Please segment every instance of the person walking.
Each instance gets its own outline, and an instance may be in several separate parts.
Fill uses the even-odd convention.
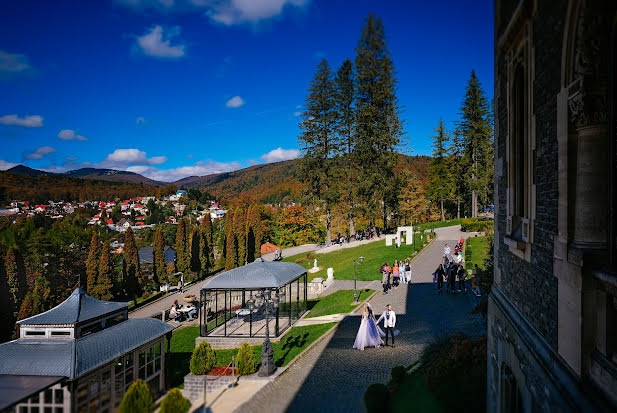
[[[463,291],[465,292],[467,291],[465,281],[466,276],[466,272],[463,265],[459,265],[458,270],[458,282],[459,280],[458,289],[459,292]]]
[[[382,274],[382,276],[383,294],[387,294],[388,290],[389,277],[388,272],[388,264],[386,260],[380,269],[380,271]]]
[[[409,257],[405,262],[405,267],[404,265],[406,276],[406,283],[411,283],[411,278],[412,274],[410,262],[410,261]]]
[[[453,264],[451,264],[448,269],[447,273],[448,275],[447,279],[448,284],[446,290],[450,289],[451,293],[456,294],[455,287],[456,270],[456,266]]]
[[[443,284],[445,273],[444,269],[443,264],[440,264],[436,271],[437,281],[437,287],[438,293],[442,293]]]
[[[397,260],[395,260],[392,270],[393,276],[393,284],[395,288],[398,288],[399,284],[400,276],[400,269],[399,264]]]

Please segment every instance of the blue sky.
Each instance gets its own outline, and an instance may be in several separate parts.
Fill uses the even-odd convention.
[[[345,58],[353,58],[365,18],[371,11],[383,20],[398,76],[398,95],[403,111],[404,129],[410,143],[400,151],[409,154],[430,154],[434,126],[442,116],[449,126],[456,120],[470,70],[475,69],[489,98],[493,96],[493,1],[478,1],[471,5],[458,1],[280,0],[162,0],[40,1],[22,0],[0,2],[0,151],[0,170],[19,163],[53,172],[87,166],[108,167],[134,171],[156,179],[171,181],[187,176],[221,172],[297,156],[298,121],[310,79],[321,58],[326,58],[335,71]]]

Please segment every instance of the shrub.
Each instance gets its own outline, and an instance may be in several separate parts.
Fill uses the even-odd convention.
[[[147,291],[146,291],[143,293],[141,298],[144,300],[146,300],[150,295],[151,294]]]
[[[462,220],[461,225],[461,230],[467,232],[493,232],[494,221],[478,221],[477,218],[468,218]]]
[[[240,376],[245,375],[249,375],[255,373],[257,369],[257,366],[255,358],[254,353],[251,347],[245,342],[241,346],[237,354],[236,361],[237,371]]]
[[[367,412],[368,413],[379,413],[386,412],[390,410],[390,394],[387,388],[384,384],[380,383],[376,383],[370,385],[367,389],[364,395],[363,399]]]
[[[189,411],[191,404],[189,400],[183,397],[181,391],[176,388],[170,390],[164,398],[161,403],[160,409],[160,413],[186,413]]]
[[[154,408],[153,398],[148,385],[143,380],[139,379],[130,385],[125,394],[120,405],[119,413],[149,413],[153,412]]]
[[[395,383],[399,384],[405,379],[406,375],[407,375],[406,370],[403,366],[396,366],[391,369],[391,374],[392,382]]]
[[[202,341],[193,351],[190,362],[190,373],[197,375],[204,375],[211,371],[215,367],[217,362],[216,353],[206,341]]]

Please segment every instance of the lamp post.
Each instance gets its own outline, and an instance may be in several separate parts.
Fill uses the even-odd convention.
[[[269,336],[269,322],[270,314],[276,311],[279,305],[279,302],[284,299],[285,294],[284,290],[276,290],[273,298],[272,295],[272,290],[267,288],[258,292],[253,299],[248,300],[250,310],[252,315],[254,307],[261,305],[264,307],[264,311],[266,315],[265,338],[262,348],[261,359],[261,366],[258,372],[258,376],[270,376],[276,369],[273,358],[273,351]]]
[[[356,271],[356,267],[357,263],[355,257],[354,259],[354,303],[356,303],[358,302],[357,297],[357,284]],[[364,256],[360,256],[359,259],[360,260],[360,264],[362,264],[364,260]]]

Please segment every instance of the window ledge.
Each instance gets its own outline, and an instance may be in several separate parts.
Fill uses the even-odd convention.
[[[504,243],[509,246],[509,251],[513,254],[526,261],[530,261],[530,243],[524,241],[520,241],[504,235]]]

